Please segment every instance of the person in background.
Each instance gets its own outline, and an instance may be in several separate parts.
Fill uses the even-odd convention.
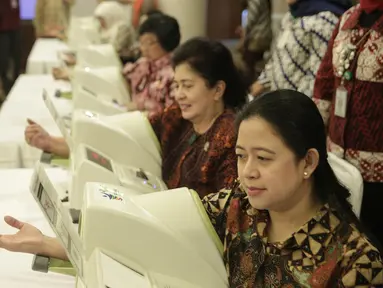
[[[206,210],[216,231],[224,245],[223,259],[227,269],[229,286],[262,288],[267,287],[309,287],[332,288],[383,287],[383,264],[381,254],[365,234],[348,201],[349,191],[339,183],[327,160],[325,128],[320,114],[314,103],[307,96],[295,91],[281,90],[258,97],[247,106],[238,117],[238,134],[236,148],[238,163],[239,182],[230,190],[224,190],[209,195],[202,200]],[[45,236],[38,229],[31,225],[6,215],[5,222],[19,231],[12,235],[0,235],[0,247],[11,251],[29,253],[67,260],[66,252],[57,239]]]
[[[3,89],[6,97],[20,73],[21,65],[21,48],[20,25],[20,13],[19,0],[2,0],[0,3],[0,75]],[[12,76],[10,80],[8,75],[10,62],[12,65]]]
[[[266,65],[264,70],[261,75],[251,88],[251,95],[257,96],[268,90],[285,89],[290,89],[299,91],[312,98],[315,76],[327,48],[327,44],[338,21],[340,16],[352,6],[351,0],[287,0],[290,10],[282,20],[281,31],[275,42],[275,47],[273,47],[271,58]]]
[[[171,63],[171,56],[174,49],[178,47],[181,38],[179,25],[176,19],[170,16],[163,14],[156,14],[149,17],[141,24],[138,32],[139,36],[139,40],[142,57],[134,63],[129,63],[124,67],[123,72],[129,84],[131,91],[132,102],[127,105],[128,111],[137,110],[148,111],[150,116],[160,112],[166,107],[170,106],[173,102],[173,98],[171,94],[171,86],[173,82],[174,72]]]
[[[130,49],[135,41],[135,33],[134,29],[131,24],[127,22],[128,16],[126,13],[125,4],[113,1],[106,1],[108,2],[103,2],[98,5],[94,12],[94,17],[99,20],[100,26],[101,42],[105,44],[106,43],[112,44],[119,56],[124,56]]]
[[[123,61],[124,66],[129,63],[133,63],[137,61],[142,55],[140,48],[139,41],[135,41],[134,45],[133,45],[129,51],[129,56],[122,58],[122,63]],[[140,25],[142,25],[150,16],[155,15],[163,15],[163,13],[159,10],[153,9],[142,15],[141,14],[140,21]],[[136,38],[137,36],[138,29],[136,32]]]
[[[134,0],[133,3],[133,16],[132,23],[135,28],[138,29],[139,25],[142,24],[142,18],[141,20],[142,15],[147,15],[150,11],[154,10],[158,10],[159,8],[158,0]],[[124,1],[128,1],[130,0],[126,0]]]
[[[75,0],[37,0],[36,3],[34,24],[35,28],[35,33],[37,38],[54,38],[65,39],[70,19],[70,15],[71,7]]]
[[[245,87],[234,65],[230,51],[221,43],[204,39],[197,38],[188,41],[175,50],[173,57],[173,65],[175,70],[174,83],[174,98],[176,102],[161,112],[150,117],[150,123],[161,145],[162,157],[162,177],[169,189],[187,187],[196,191],[202,197],[212,192],[231,185],[236,180],[236,160],[234,152],[235,135],[234,122],[236,110],[245,104],[247,95]],[[25,139],[28,144],[47,152],[63,157],[69,157],[69,148],[64,138],[51,136],[39,125],[31,121],[25,131]]]
[[[381,243],[383,243],[383,218],[379,215],[383,201],[383,83],[383,2],[376,0],[361,0],[359,5],[355,6],[344,14],[331,39],[325,56],[317,74],[313,98],[321,112],[328,127],[328,150],[345,159],[358,168],[364,178],[364,188],[361,215],[361,219],[371,230]]]
[[[101,42],[104,44],[112,44],[114,48],[120,57],[121,58],[129,57],[131,52],[130,52],[136,40],[136,33],[132,25],[128,22],[128,18],[126,6],[127,4],[123,4],[117,1],[104,1],[98,4],[94,12],[94,16],[98,21],[100,25],[100,30]],[[56,80],[64,80],[69,81],[70,79],[69,75],[70,73],[67,68],[59,67],[53,69],[52,74]],[[76,56],[70,58],[72,62],[66,64],[72,66],[76,64]]]
[[[235,61],[237,66],[242,72],[246,78],[246,82],[250,85],[257,79],[264,67],[265,62],[264,57],[266,52],[269,51],[273,36],[271,15],[272,13],[272,7],[271,0],[247,0],[245,6],[247,9],[247,17],[245,27],[241,27],[239,31],[241,39],[236,51],[233,52]]]
[[[227,269],[230,287],[313,287],[330,288],[383,287],[383,265],[381,253],[369,239],[347,200],[350,194],[338,181],[327,160],[325,128],[320,113],[311,99],[300,92],[289,90],[278,90],[255,98],[238,117],[239,130],[236,146],[239,180],[234,188],[209,195],[203,201],[211,220],[224,244],[224,252],[223,256]]]

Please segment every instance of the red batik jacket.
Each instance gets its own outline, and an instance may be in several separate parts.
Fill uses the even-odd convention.
[[[315,85],[313,98],[317,105],[328,127],[328,150],[344,158],[358,168],[366,182],[383,182],[383,15],[379,18],[371,28],[364,28],[358,23],[362,12],[359,5],[352,8],[343,15],[329,43],[328,50],[318,71]],[[348,92],[347,101],[347,110],[345,119],[334,114],[335,98],[337,88],[342,84],[338,73],[342,66],[340,54],[346,45],[351,44],[356,45],[360,41],[352,71],[353,76],[350,81],[345,80],[344,85]]]
[[[227,109],[216,119],[214,123],[207,132],[201,135],[197,135],[194,130],[191,122],[182,118],[181,111],[176,103],[165,109],[163,113],[158,114],[149,119],[161,145],[162,155],[162,176],[169,189],[173,189],[183,187],[187,187],[196,191],[201,198],[211,193],[216,192],[223,188],[232,186],[237,178],[237,161],[235,153],[236,134],[234,122],[235,118],[235,114],[232,110]]]

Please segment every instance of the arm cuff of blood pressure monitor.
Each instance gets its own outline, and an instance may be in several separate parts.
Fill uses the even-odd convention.
[[[35,255],[32,266],[32,270],[34,271],[46,273],[48,272],[52,272],[70,276],[76,276],[76,271],[73,267],[73,265],[69,262],[71,261],[66,261],[39,255]]]
[[[35,271],[45,273],[47,273],[49,269],[50,263],[50,257],[48,257],[40,255],[35,255],[32,264],[32,270]]]

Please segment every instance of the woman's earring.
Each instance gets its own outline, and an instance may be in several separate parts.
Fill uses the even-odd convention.
[[[308,176],[308,172],[304,172],[304,176],[307,177]]]

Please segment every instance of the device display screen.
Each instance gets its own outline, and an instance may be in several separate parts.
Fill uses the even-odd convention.
[[[19,1],[20,11],[20,18],[23,20],[31,20],[35,18],[35,8],[37,0],[21,0]],[[5,0],[0,0],[3,1]]]
[[[57,212],[55,207],[52,201],[45,190],[43,185],[40,181],[40,183],[36,185],[36,190],[35,195],[36,193],[37,198],[40,202],[41,206],[42,207],[50,222],[54,225],[56,225],[57,217]]]
[[[86,148],[87,159],[92,162],[99,165],[104,168],[112,172],[113,172],[113,170],[111,160],[106,158],[94,151],[88,148]]]

